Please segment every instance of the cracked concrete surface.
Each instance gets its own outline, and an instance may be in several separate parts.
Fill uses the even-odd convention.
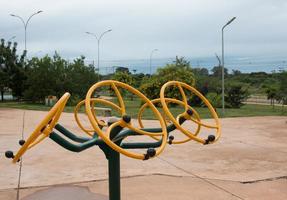
[[[137,199],[141,200],[166,199],[235,199],[287,199],[287,143],[287,128],[286,117],[246,117],[244,118],[230,118],[222,119],[222,137],[217,144],[205,146],[192,142],[180,145],[168,145],[162,154],[157,158],[146,161],[134,160],[121,155],[122,199]],[[79,186],[83,188],[87,188],[90,193],[98,194],[98,199],[108,194],[107,171],[107,163],[105,157],[99,148],[92,148],[80,153],[72,153],[62,148],[48,138],[40,144],[33,148],[24,155],[22,171],[20,197],[25,199],[33,197],[39,191],[50,188],[54,185],[70,184],[69,186]],[[9,159],[4,158],[4,152],[9,149],[15,151],[19,148],[18,141],[21,137],[22,131],[23,115],[25,111],[24,130],[24,139],[28,136],[47,112],[11,109],[0,109],[0,154],[0,199],[15,199],[18,177],[19,164],[13,165]],[[71,113],[63,113],[59,122],[70,130],[82,135],[75,122]],[[156,126],[156,121],[146,121],[145,126]],[[176,138],[182,137],[179,132],[172,133]],[[96,195],[90,195],[89,199],[93,199]],[[88,190],[83,189],[83,196]]]

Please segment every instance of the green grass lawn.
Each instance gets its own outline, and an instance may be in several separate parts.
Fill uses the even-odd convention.
[[[224,117],[237,117],[260,116],[287,116],[287,108],[283,108],[280,106],[275,106],[274,110],[273,107],[269,105],[249,105],[251,104],[242,106],[240,109],[226,109]],[[49,110],[51,107],[40,104],[35,104],[20,102],[0,102],[0,108],[12,108],[32,110]],[[140,107],[141,103],[138,99],[132,100],[125,99],[127,114],[131,115],[133,118],[137,118],[138,111]],[[210,118],[209,112],[207,108],[195,107],[195,108],[202,118]],[[147,109],[144,113],[143,119],[155,119],[154,115],[150,109]],[[183,107],[172,107],[170,109],[173,114],[176,115],[183,112]],[[65,112],[73,112],[74,108],[73,106],[66,106]],[[120,116],[119,114],[112,110],[112,115]],[[221,109],[217,109],[219,116],[221,116]],[[82,107],[81,112],[85,111]],[[97,105],[97,107],[101,107],[101,105]]]

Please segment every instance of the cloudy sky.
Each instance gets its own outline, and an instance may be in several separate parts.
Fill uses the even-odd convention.
[[[64,58],[74,58],[84,54],[89,59],[95,59],[97,55],[97,40],[90,35],[85,34],[86,31],[92,32],[98,35],[111,28],[113,30],[101,39],[101,60],[144,59],[149,57],[151,50],[158,48],[157,57],[162,58],[173,57],[177,55],[189,57],[212,56],[216,53],[221,54],[221,27],[234,16],[238,18],[225,29],[226,54],[230,56],[279,56],[286,57],[287,49],[287,0],[177,0],[66,0],[51,0],[47,1],[31,0],[0,0],[0,38],[7,39],[16,36],[15,40],[19,43],[19,50],[24,49],[24,28],[19,19],[10,16],[11,13],[16,14],[26,19],[33,13],[39,10],[44,10],[40,14],[33,17],[28,25],[27,46],[30,55],[52,54],[56,49]]]

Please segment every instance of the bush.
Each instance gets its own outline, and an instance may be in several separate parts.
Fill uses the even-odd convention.
[[[206,97],[211,104],[212,106],[217,108],[222,107],[222,96],[217,94],[218,93],[208,93],[206,96]]]
[[[248,89],[247,88],[243,88],[243,85],[241,84],[233,84],[231,85],[227,85],[225,92],[225,97],[226,107],[236,108],[240,108],[243,104],[242,102],[246,100],[249,95],[248,93]]]
[[[133,77],[129,72],[123,71],[116,71],[111,78],[113,80],[119,81],[125,83],[129,85],[134,86],[134,82],[135,82]]]

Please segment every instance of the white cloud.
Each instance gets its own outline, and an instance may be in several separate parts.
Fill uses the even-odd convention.
[[[270,0],[239,0],[147,0],[141,1],[127,0],[123,1],[113,0],[104,1],[84,0],[80,1],[74,0],[48,1],[26,0],[0,1],[0,17],[1,37],[8,38],[16,34],[19,48],[23,48],[24,31],[22,25],[18,19],[10,17],[10,13],[18,14],[26,19],[30,14],[38,10],[43,10],[44,12],[32,18],[28,28],[28,49],[30,53],[40,51],[50,53],[57,49],[64,57],[74,57],[82,54],[91,59],[95,58],[96,52],[96,40],[84,32],[89,31],[98,34],[112,27],[112,32],[105,35],[101,42],[101,57],[106,60],[113,59],[140,58],[146,58],[152,49],[156,48],[160,49],[156,56],[161,57],[169,57],[177,55],[192,56],[213,56],[215,52],[221,52],[221,27],[232,17],[236,15],[237,19],[225,29],[226,53],[232,55],[256,55],[285,54],[287,50],[286,40],[287,30],[285,25],[287,20],[287,3],[283,0],[274,1]]]

